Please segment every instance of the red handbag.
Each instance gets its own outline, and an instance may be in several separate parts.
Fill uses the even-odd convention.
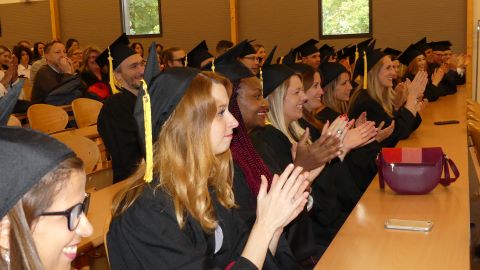
[[[385,181],[391,189],[400,194],[406,194],[411,195],[424,194],[428,193],[436,187],[438,183],[447,186],[456,180],[459,176],[459,172],[453,161],[444,154],[441,147],[433,147],[429,148],[383,148],[378,156],[376,161],[378,169],[380,188],[384,189]],[[450,168],[453,173],[455,177],[450,177]],[[442,179],[442,171],[444,176]]]

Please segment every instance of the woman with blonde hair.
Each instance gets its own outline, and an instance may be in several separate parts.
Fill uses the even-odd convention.
[[[369,50],[367,53],[367,70],[364,69],[364,61],[361,57],[356,66],[359,74],[364,74],[364,81],[363,89],[356,91],[352,96],[349,107],[349,115],[352,117],[358,117],[366,111],[368,119],[375,122],[377,127],[383,122],[385,126],[389,126],[393,123],[395,123],[394,129],[391,135],[380,143],[382,147],[393,147],[397,144],[399,140],[406,139],[413,131],[417,129],[421,122],[421,118],[419,113],[425,105],[423,98],[423,92],[428,81],[426,72],[418,72],[412,82],[407,84],[408,94],[405,103],[397,109],[394,104],[395,94],[393,88],[393,79],[395,75],[395,71],[390,57],[386,55],[380,50]]]
[[[155,142],[153,149],[153,181],[147,184],[143,179],[149,179],[149,162],[134,175],[132,185],[118,197],[113,219],[107,236],[110,261],[113,269],[261,269],[266,257],[275,253],[277,241],[273,239],[303,208],[306,202],[306,182],[300,168],[288,167],[280,177],[276,175],[267,194],[267,180],[263,177],[257,201],[257,217],[250,234],[235,209],[235,201],[232,189],[232,177],[231,156],[229,148],[233,130],[238,124],[228,110],[228,103],[231,84],[227,79],[210,72],[202,72],[189,68],[171,68],[160,74],[150,83],[152,132]],[[144,109],[138,105],[135,111],[141,134],[144,130]],[[149,153],[148,143],[144,153]],[[147,127],[146,137],[151,133]]]
[[[88,87],[86,93],[85,92],[86,97],[102,101],[109,97],[112,93],[109,87],[108,78],[108,74],[106,74],[98,64],[96,60],[100,53],[100,49],[94,46],[89,46],[84,50],[83,55],[82,65],[80,67],[80,76],[82,80],[86,85]]]

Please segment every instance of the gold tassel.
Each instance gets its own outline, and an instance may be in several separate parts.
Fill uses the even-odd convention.
[[[284,56],[281,56],[279,62],[279,64],[283,64],[283,62]]]
[[[145,93],[142,99],[144,114],[144,118],[145,140],[145,147],[146,153],[145,160],[146,166],[144,178],[144,182],[150,183],[153,179],[153,155],[152,132],[151,108],[150,98],[146,82],[142,79],[142,86]]]
[[[188,56],[185,56],[184,68],[185,67],[189,66],[188,65]]]
[[[261,83],[262,91],[263,89],[263,74],[262,67],[260,67],[259,70],[259,78]]]
[[[115,94],[119,93],[118,89],[116,88],[115,79],[113,71],[113,59],[111,55],[110,49],[108,46],[108,53],[109,71],[109,83],[113,94]]]
[[[212,60],[211,71],[215,73],[215,65],[214,64],[215,58]]]
[[[364,64],[364,72],[363,85],[363,89],[367,89],[367,77],[368,71],[367,56],[365,51],[363,52],[364,56],[363,54]]]
[[[355,58],[354,63],[356,63],[359,57],[359,54],[358,47],[356,44]]]

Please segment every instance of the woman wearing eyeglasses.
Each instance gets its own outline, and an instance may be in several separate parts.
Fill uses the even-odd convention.
[[[85,215],[88,208],[88,199],[85,192],[85,184],[86,178],[81,159],[77,158],[71,150],[61,143],[46,135],[27,129],[7,127],[0,127],[0,171],[2,171],[2,181],[0,181],[0,269],[71,269],[71,262],[75,259],[78,245],[82,237],[87,237],[92,234],[92,227]]]
[[[166,49],[162,53],[162,62],[165,66],[162,68],[166,69],[174,67],[185,67],[186,56],[186,52],[182,49],[178,47],[174,47]]]

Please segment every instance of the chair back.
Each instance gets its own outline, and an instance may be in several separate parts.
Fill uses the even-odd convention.
[[[98,116],[103,105],[102,103],[93,99],[83,98],[77,98],[72,103],[72,108],[77,126],[80,128],[85,127],[96,124]]]
[[[67,125],[69,120],[67,112],[61,108],[52,105],[46,104],[33,104],[27,111],[27,115],[30,126],[30,128],[49,134],[64,130]]]
[[[99,160],[100,156],[100,152],[96,143],[89,139],[78,135],[73,134],[69,132],[63,132],[59,133],[53,134],[51,136],[62,142],[73,150],[79,158],[83,160],[85,172],[88,174],[94,171],[95,167]]]
[[[10,114],[9,119],[7,123],[7,126],[13,126],[22,127],[22,125],[19,119],[13,115],[11,115]]]

